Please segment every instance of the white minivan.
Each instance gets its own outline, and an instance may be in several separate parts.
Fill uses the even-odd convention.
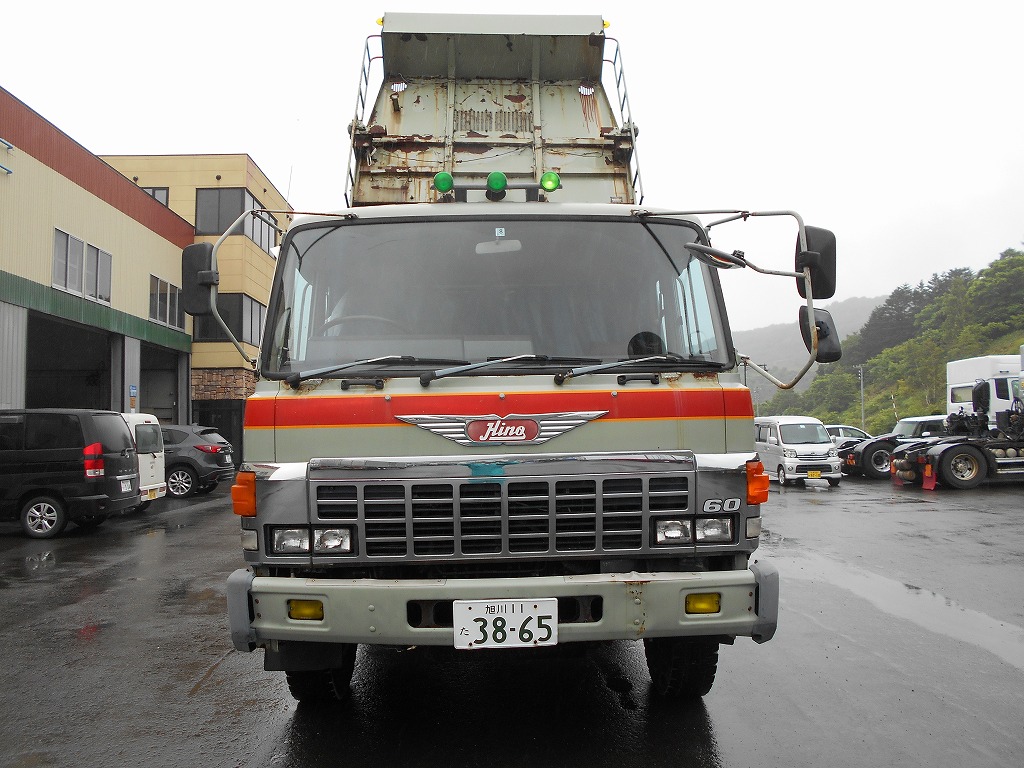
[[[755,417],[755,447],[767,473],[777,479],[780,485],[785,486],[792,481],[802,481],[808,479],[826,479],[831,487],[838,486],[842,477],[840,460],[835,446],[830,435],[821,421],[812,417],[798,416]]]
[[[160,423],[156,417],[150,414],[130,413],[122,413],[123,419],[127,422],[135,442],[139,468],[140,511],[146,509],[152,501],[166,495],[167,489],[165,474],[165,455]]]

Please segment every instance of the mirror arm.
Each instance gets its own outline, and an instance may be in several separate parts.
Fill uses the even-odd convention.
[[[784,382],[773,375],[766,369],[759,365],[750,361],[750,356],[737,352],[741,364],[748,366],[779,388],[785,390],[792,389],[816,361],[819,343],[817,325],[813,320],[815,316],[810,271],[810,267],[805,267],[803,273],[806,289],[806,298],[808,310],[808,317],[812,319],[809,323],[809,330],[811,341],[811,349],[807,361],[790,382]],[[791,276],[799,277],[801,273],[776,273]]]
[[[285,232],[271,220],[259,214],[265,213],[284,213],[291,214],[291,211],[272,211],[264,209],[250,209],[242,213],[225,231],[215,242],[211,256],[211,271],[217,274],[217,253],[219,249],[229,236],[236,234],[236,230],[248,216],[253,215],[274,228],[280,233]],[[211,290],[211,314],[225,334],[235,347],[239,353],[254,370],[257,368],[258,362],[256,358],[250,358],[241,344],[233,334],[220,314],[217,305],[217,288],[215,284]]]

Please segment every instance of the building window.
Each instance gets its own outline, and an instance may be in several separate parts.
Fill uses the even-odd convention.
[[[261,346],[263,327],[266,316],[266,307],[246,294],[234,294],[218,294],[217,301],[218,311],[227,326],[238,340],[256,346]],[[202,342],[230,341],[213,316],[194,317],[193,330],[193,341]]]
[[[55,230],[53,250],[52,275],[52,284],[56,287],[102,302],[110,304],[111,298],[112,260],[111,254],[59,230]]]
[[[179,300],[180,288],[161,279],[150,275],[150,298],[149,319],[169,326],[184,329],[184,310]]]
[[[143,191],[155,199],[163,205],[168,207],[169,193],[169,188],[163,187],[141,187],[142,191]]]
[[[262,208],[262,204],[246,189],[240,188],[196,189],[196,235],[222,235],[244,211]],[[277,218],[267,213],[260,213],[259,217],[249,216],[244,220],[242,233],[254,241],[261,249],[270,254],[273,247],[277,245]]]

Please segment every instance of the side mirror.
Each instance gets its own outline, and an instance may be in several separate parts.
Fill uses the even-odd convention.
[[[798,236],[795,257],[795,271],[802,274],[805,267],[810,267],[813,299],[827,299],[834,296],[836,288],[836,239],[831,231],[815,227],[805,226],[807,249],[802,251]],[[799,296],[806,298],[805,280],[801,277],[796,279]]]
[[[778,445],[779,443],[777,438],[773,436],[769,436],[768,439],[768,443],[771,445]]]
[[[187,246],[182,252],[182,305],[185,312],[193,316],[210,315],[213,311],[216,287],[219,283],[219,273],[213,269],[213,243],[202,242]]]
[[[975,413],[989,412],[990,403],[990,388],[987,380],[983,380],[977,382],[972,389],[972,405]]]
[[[819,363],[828,363],[837,361],[842,357],[841,345],[838,333],[829,312],[823,309],[815,309],[814,323],[817,329],[818,347],[815,360]],[[808,310],[807,306],[800,306],[799,323],[801,333],[806,349],[810,352],[813,347],[808,316]]]

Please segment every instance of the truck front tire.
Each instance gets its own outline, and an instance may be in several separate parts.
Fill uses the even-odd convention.
[[[862,454],[862,464],[865,475],[873,479],[887,479],[890,475],[889,463],[893,446],[888,443],[882,443],[869,447]]]
[[[290,692],[294,699],[301,703],[319,703],[345,701],[350,693],[349,685],[353,675],[357,646],[353,644],[344,644],[342,666],[323,670],[301,671],[286,671],[286,677]]]
[[[698,637],[694,638],[657,638],[644,640],[645,654],[654,692],[665,699],[688,700],[698,699],[708,693],[712,688],[717,670],[719,642],[713,639]]]
[[[966,445],[950,447],[942,454],[938,466],[938,478],[943,484],[956,489],[966,490],[976,487],[986,478],[986,464],[983,456],[976,448]]]

